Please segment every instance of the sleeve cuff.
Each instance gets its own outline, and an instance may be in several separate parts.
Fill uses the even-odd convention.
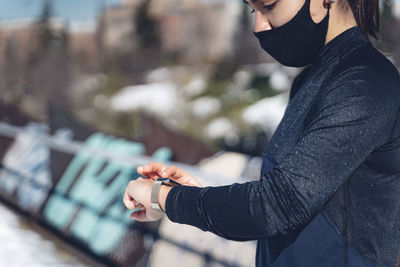
[[[174,222],[183,224],[187,224],[195,226],[205,231],[207,230],[206,224],[204,222],[202,217],[201,210],[198,204],[201,195],[205,192],[206,188],[197,187],[191,186],[173,186],[167,196],[165,204],[166,214],[169,219]]]

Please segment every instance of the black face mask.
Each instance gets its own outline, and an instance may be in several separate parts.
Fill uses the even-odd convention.
[[[288,22],[280,27],[269,30],[254,33],[257,38],[258,38],[263,49],[283,65],[295,67],[302,67],[311,63],[315,60],[325,43],[325,40],[328,28],[329,16],[329,8],[327,14],[323,20],[317,24],[312,19],[310,13],[310,0],[306,0],[304,5],[295,16]]]

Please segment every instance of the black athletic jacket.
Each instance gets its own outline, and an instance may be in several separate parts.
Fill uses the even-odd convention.
[[[226,238],[240,241],[258,239],[256,266],[297,266],[308,267],[333,266],[394,266],[400,250],[400,80],[397,69],[363,37],[358,25],[342,33],[323,47],[317,59],[297,76],[291,89],[289,102],[282,120],[266,148],[260,180],[223,186],[199,188],[186,186],[177,186],[172,188],[166,200],[166,214],[171,221],[192,225]]]

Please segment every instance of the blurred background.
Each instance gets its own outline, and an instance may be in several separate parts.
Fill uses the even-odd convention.
[[[123,192],[129,180],[137,178],[136,167],[153,160],[177,165],[190,172],[204,185],[221,185],[258,179],[263,151],[284,114],[292,81],[301,69],[281,66],[262,50],[253,34],[251,10],[239,0],[0,0],[0,266],[254,266],[256,242],[232,242],[190,226],[172,224],[167,218],[155,223],[140,223],[129,219],[130,212],[124,208],[122,201]],[[400,1],[381,1],[381,31],[379,40],[371,40],[378,49],[400,68]]]

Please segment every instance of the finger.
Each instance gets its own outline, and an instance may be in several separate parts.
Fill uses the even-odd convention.
[[[136,171],[138,174],[144,175],[143,172],[143,166],[137,166]]]
[[[201,187],[203,186],[196,180],[194,178],[192,182],[191,182],[194,186]]]
[[[166,167],[163,163],[159,162],[151,162],[145,166],[144,167],[144,171],[145,171],[158,174],[159,176],[166,168]]]
[[[182,169],[175,166],[169,166],[162,175],[161,177],[166,178],[170,178],[175,180],[180,183],[186,184],[194,186],[201,187],[201,184],[188,173]]]
[[[190,183],[192,179],[190,179],[191,175],[190,175],[183,170],[175,166],[170,166],[164,172],[162,177],[166,178],[170,178],[182,183],[186,183],[186,182]]]
[[[146,214],[146,210],[139,210],[141,211],[136,211],[131,213],[130,218],[138,221],[143,222],[149,221],[149,219],[148,219]]]
[[[138,203],[136,206],[137,209],[142,210],[146,210],[146,208],[142,205],[144,204]]]
[[[180,178],[182,173],[181,169],[180,169],[175,166],[171,166],[166,169],[165,170],[161,175],[165,178]]]
[[[164,171],[166,167],[163,163],[159,162],[150,162],[150,163],[144,166],[139,166],[137,167],[137,171],[138,173],[143,175],[154,180],[159,177],[160,177],[162,172]]]
[[[129,197],[128,191],[128,187],[124,193],[123,202],[126,207],[127,208],[131,210],[135,209],[136,207],[135,202],[134,204],[133,199],[130,195]]]

